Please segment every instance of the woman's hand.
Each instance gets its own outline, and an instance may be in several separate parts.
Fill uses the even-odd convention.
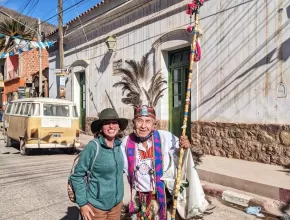
[[[83,220],[92,220],[91,217],[92,216],[94,216],[94,214],[90,206],[89,205],[85,205],[81,207],[80,206],[80,210]]]
[[[187,136],[185,135],[186,136],[181,136],[179,140],[180,142],[180,146],[181,148],[185,148],[186,149],[191,147],[191,145],[189,141]]]

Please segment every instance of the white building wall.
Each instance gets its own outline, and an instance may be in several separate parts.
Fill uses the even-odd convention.
[[[202,51],[202,59],[199,63],[197,80],[196,65],[192,86],[192,120],[228,122],[263,123],[290,123],[289,107],[289,95],[285,98],[277,98],[277,85],[282,81],[287,87],[289,83],[289,71],[290,42],[289,38],[290,28],[289,22],[290,18],[290,0],[256,0],[250,1],[237,0],[233,1],[219,0],[210,0],[201,8],[200,17],[200,24],[203,34],[200,40]],[[79,29],[67,30],[67,37],[65,37],[65,64],[68,68],[76,60],[86,59],[90,64],[85,68],[87,80],[87,117],[94,117],[103,109],[111,106],[105,92],[106,89],[119,113],[123,117],[131,118],[133,114],[133,109],[121,103],[121,90],[111,86],[120,79],[120,76],[112,76],[112,61],[122,59],[130,59],[141,60],[142,55],[150,51],[154,60],[154,73],[160,69],[168,79],[168,51],[188,46],[192,38],[180,29],[185,29],[189,22],[189,17],[185,13],[187,1],[173,0],[146,1],[136,0],[127,2],[121,7],[115,8],[88,25]],[[157,107],[158,118],[165,120],[169,120],[167,91]],[[106,37],[117,34],[116,52],[108,53],[105,43]],[[74,100],[74,93],[77,89],[73,80],[67,85],[67,94],[73,94],[68,99]],[[56,89],[53,84],[50,90],[50,96],[54,97]],[[72,73],[80,71],[81,67],[73,67]],[[50,61],[50,69],[54,69],[55,61]],[[52,60],[56,60],[54,55],[50,55]],[[90,93],[94,100],[90,100]]]

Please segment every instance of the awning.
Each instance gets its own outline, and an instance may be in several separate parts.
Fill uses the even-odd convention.
[[[26,80],[24,78],[16,77],[15,78],[7,80],[8,81],[4,81],[5,89],[4,89],[6,94],[9,93],[14,92],[18,92],[19,87],[25,87]]]

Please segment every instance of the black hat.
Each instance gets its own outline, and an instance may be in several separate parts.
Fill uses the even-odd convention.
[[[91,131],[94,133],[100,131],[101,129],[102,124],[106,121],[110,120],[114,120],[118,121],[120,128],[121,131],[125,130],[128,124],[128,120],[124,118],[120,118],[115,110],[111,108],[106,108],[108,109],[104,109],[99,115],[99,119],[96,120],[92,122],[91,127]]]

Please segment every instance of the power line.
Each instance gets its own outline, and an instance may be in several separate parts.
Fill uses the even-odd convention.
[[[77,31],[82,28],[83,28],[88,25],[97,20],[98,22],[108,19],[106,18],[101,18],[99,17],[107,13],[107,11],[104,12],[96,17],[94,17],[88,20],[85,24],[81,25],[82,24],[75,26],[80,28],[74,30],[63,37],[66,37]],[[132,10],[138,9],[138,8],[143,6],[149,3],[154,0],[149,0],[139,5],[128,8],[128,9],[115,14],[113,15],[116,15],[118,18],[118,15],[122,16],[128,14],[132,12]],[[113,18],[106,23],[108,23],[114,20],[116,18]],[[78,37],[83,34],[81,34],[76,37]],[[97,29],[99,29],[98,27]],[[79,26],[82,26],[80,27]]]
[[[64,10],[61,11],[64,12],[68,10],[81,3],[82,2],[86,1],[84,0],[82,0],[73,5],[69,7]],[[59,16],[60,13],[57,13],[57,14],[47,19],[41,23],[41,24],[48,21],[49,20],[57,16]]]
[[[74,10],[72,7],[71,9],[67,11],[64,13],[62,14],[65,15]],[[80,3],[79,7],[85,4],[89,1],[92,1],[90,0],[86,0],[81,4]],[[54,23],[55,19],[57,22],[57,18],[55,18],[51,20],[50,23]]]
[[[29,14],[31,11],[31,15],[32,15],[37,6],[39,2],[39,0],[36,0],[35,4],[31,7],[30,6],[30,10],[26,13],[26,15],[30,15]]]
[[[22,4],[25,6],[21,6],[19,12],[18,10],[19,15],[17,17],[18,20],[22,15],[22,14],[30,3],[31,3],[32,0],[27,0],[26,3]]]
[[[70,9],[64,13],[62,14],[64,15],[74,10],[74,8],[72,8]],[[89,1],[92,1],[90,0],[85,0],[82,4],[78,5],[81,6],[85,4]],[[51,23],[55,20],[57,20],[57,18],[54,18],[51,22]]]
[[[135,7],[129,7],[131,8],[127,9],[128,11],[124,12],[124,10],[121,14],[121,15],[125,15],[131,13],[133,9],[134,10],[137,9],[142,6],[146,4],[144,3],[139,5],[138,5]],[[142,22],[143,23],[145,23],[150,20],[159,15],[162,12],[160,12],[154,15]],[[161,33],[149,38],[150,39],[154,38],[155,37],[160,36],[166,33],[166,31],[162,33]],[[185,26],[186,25],[190,24],[191,23],[188,23],[181,25],[175,28],[180,28]],[[90,46],[89,44],[89,49],[83,50],[81,51],[86,52],[90,50],[91,50]],[[84,34],[80,34],[74,37],[77,38],[82,35]],[[113,20],[114,20],[114,18],[111,20],[107,22],[109,22]],[[77,30],[81,28],[83,28],[83,26],[77,29]],[[102,19],[98,20],[98,21],[102,21],[100,20]],[[67,34],[65,37],[68,36]],[[97,48],[92,48],[95,49]],[[149,0],[151,1],[153,0]],[[147,3],[149,3],[148,1]],[[69,34],[71,34],[70,32]]]
[[[43,19],[48,15],[52,13],[53,12],[55,12],[53,11],[58,9],[56,8],[54,8],[51,10],[43,16]],[[63,3],[64,3],[69,0],[64,0]]]
[[[23,25],[34,32],[38,33],[38,31],[31,27],[27,25],[12,17],[12,16],[1,10],[0,9],[0,13],[1,13],[15,21],[22,25]]]
[[[9,0],[4,3],[6,4],[3,4],[0,8],[0,10],[4,8],[3,7],[11,1],[12,0]]]

